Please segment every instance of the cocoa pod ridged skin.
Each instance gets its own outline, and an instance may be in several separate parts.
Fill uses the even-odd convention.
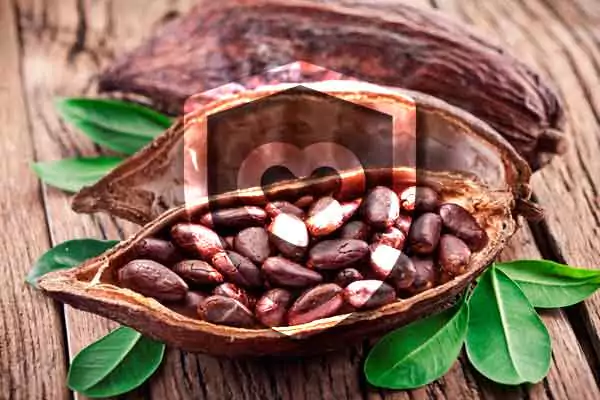
[[[331,284],[322,284],[306,291],[295,301],[289,310],[287,317],[289,325],[297,325],[311,322],[323,318],[332,316],[337,313],[344,303],[342,293],[343,289],[337,285]]]
[[[269,282],[286,287],[295,288],[302,288],[321,283],[323,278],[319,273],[282,257],[270,257],[262,264],[262,270]]]
[[[439,215],[432,213],[425,213],[412,222],[408,237],[410,249],[419,254],[428,254],[433,252],[437,246],[439,242],[442,226],[442,220]]]
[[[156,238],[149,237],[142,239],[137,243],[132,251],[133,253],[133,257],[139,259],[149,259],[155,261],[164,265],[169,266],[181,259],[181,255],[175,245],[169,241]]]
[[[250,328],[256,325],[256,321],[252,313],[248,308],[238,301],[232,298],[218,295],[213,295],[201,302],[198,308],[198,313],[201,319],[219,325],[224,325],[242,328]]]
[[[455,276],[462,274],[470,261],[471,251],[467,245],[467,244],[453,235],[445,234],[441,236],[438,253],[438,263],[443,270],[452,275]]]
[[[223,228],[226,229],[241,229],[253,226],[264,226],[267,216],[266,212],[261,208],[253,206],[243,206],[245,207],[230,208],[210,211],[201,216],[199,220],[202,224],[210,228],[217,229]]]
[[[366,0],[341,0],[332,5],[316,1],[295,3],[274,0],[257,3],[240,0],[230,0],[196,7],[137,48],[121,58],[100,76],[99,89],[135,93],[150,97],[158,107],[177,112],[189,96],[238,80],[249,71],[259,71],[302,60],[372,83],[406,88],[430,94],[471,112],[499,131],[524,157],[534,169],[549,162],[549,154],[565,151],[564,138],[560,131],[564,125],[564,112],[555,88],[521,61],[471,29],[442,15],[404,2],[375,4]],[[187,42],[190,46],[173,46],[173,39]]]
[[[401,209],[411,212],[413,211],[426,212],[436,212],[439,205],[439,197],[436,191],[431,188],[424,186],[413,186],[404,190],[400,195]]]
[[[222,239],[212,230],[200,224],[184,223],[174,225],[171,229],[171,236],[174,242],[181,248],[187,252],[199,256],[205,261],[210,261],[215,254],[224,250],[224,245]]]
[[[345,302],[358,309],[376,308],[393,302],[396,300],[396,293],[393,287],[383,281],[375,280],[360,280],[353,282],[344,288],[343,295]]]
[[[178,275],[188,282],[196,284],[217,284],[224,281],[223,275],[211,265],[206,262],[199,260],[184,260],[175,264],[171,269]]]
[[[347,268],[342,270],[337,273],[334,279],[334,283],[344,288],[354,281],[363,280],[364,278],[360,271],[356,269],[352,268]]]
[[[440,206],[439,213],[444,227],[454,235],[465,242],[472,251],[478,251],[485,247],[488,242],[488,236],[484,229],[480,226],[472,215],[462,207],[456,204],[451,203],[447,203]]]
[[[278,214],[272,221],[268,228],[271,241],[278,250],[284,255],[292,259],[301,259],[306,252],[309,244],[309,236],[307,228],[304,222],[298,217],[288,214]]]
[[[262,264],[271,254],[271,246],[269,242],[269,235],[266,229],[259,227],[251,227],[240,231],[233,241],[233,245],[232,247],[235,251],[251,260],[253,262],[258,265]]]
[[[369,252],[369,245],[364,241],[352,239],[333,239],[319,242],[310,249],[308,256],[307,267],[319,270],[335,270],[353,266],[366,259]]]
[[[292,294],[287,290],[280,288],[268,290],[257,302],[255,308],[255,315],[260,322],[266,326],[273,327],[285,325],[285,320],[288,309],[293,299]]]
[[[343,239],[353,239],[367,241],[370,236],[371,229],[365,222],[361,221],[350,221],[341,228],[339,237]]]
[[[273,201],[275,202],[270,202],[265,205],[265,210],[270,218],[273,218],[281,213],[290,214],[302,219],[305,215],[304,211],[300,208],[289,202],[285,201]]]
[[[188,287],[184,280],[175,273],[163,265],[151,260],[138,259],[131,261],[119,269],[118,274],[118,279],[120,284],[146,296],[155,298],[162,301],[176,301],[184,299],[188,291]]]
[[[371,190],[364,201],[363,210],[364,221],[377,229],[386,229],[392,226],[399,216],[400,210],[400,203],[397,194],[389,188],[383,186],[379,186]]]
[[[370,264],[372,270],[379,279],[392,281],[395,287],[400,289],[408,287],[413,283],[416,272],[415,267],[409,257],[399,250],[389,246],[380,244],[371,245]]]
[[[218,295],[232,298],[238,301],[250,310],[253,310],[256,300],[254,297],[249,294],[242,288],[232,283],[227,282],[219,285],[213,289],[213,295]]]
[[[433,287],[437,284],[439,272],[436,268],[432,259],[428,258],[412,257],[411,260],[416,269],[415,277],[411,285],[405,290],[412,295],[420,293]]]
[[[247,258],[233,251],[223,251],[214,255],[211,262],[214,267],[230,281],[238,285],[251,288],[257,288],[262,286],[262,278],[259,268]]]

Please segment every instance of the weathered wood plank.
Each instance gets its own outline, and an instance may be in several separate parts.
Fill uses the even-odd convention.
[[[2,255],[2,289],[0,293],[0,366],[0,399],[66,399],[69,395],[64,385],[66,373],[66,362],[63,346],[62,310],[55,304],[28,286],[24,279],[34,261],[48,246],[49,240],[39,186],[29,167],[34,154],[28,121],[22,83],[17,18],[9,0],[0,0],[0,101],[0,155],[0,173],[3,177],[3,189],[0,193],[0,206],[3,226],[0,232],[0,251]]]

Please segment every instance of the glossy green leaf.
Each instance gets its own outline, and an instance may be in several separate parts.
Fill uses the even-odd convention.
[[[104,397],[115,396],[132,390],[144,383],[158,368],[163,358],[165,345],[143,336],[138,332],[127,327],[120,327],[82,350],[75,356],[71,364],[68,375],[68,387],[89,397]]]
[[[516,282],[534,307],[545,308],[555,308],[568,306],[578,303],[593,294],[600,286],[600,270],[576,268],[550,261],[542,260],[521,260],[497,264],[498,268]]]
[[[408,389],[423,386],[437,379],[445,374],[456,360],[465,340],[469,316],[468,302],[464,301],[455,307],[440,313],[415,322],[386,335],[371,349],[364,366],[364,372],[369,383],[378,387],[393,389]]]
[[[470,316],[466,342],[467,355],[472,364],[481,374],[498,383],[514,385],[530,382],[537,382],[543,379],[549,370],[551,358],[551,341],[547,329],[519,286],[500,270],[492,266],[480,279],[470,299]]]
[[[86,260],[101,254],[118,243],[118,241],[112,240],[82,239],[76,239],[63,242],[52,248],[42,255],[33,266],[25,280],[30,284],[35,286],[38,278],[47,273],[56,270],[70,268],[78,265],[82,263]]]
[[[133,154],[171,126],[172,122],[170,118],[151,109],[134,103],[108,99],[69,98],[57,100],[56,106],[64,120],[78,129],[98,144],[107,148],[127,154]]]
[[[101,156],[92,158],[74,158],[48,162],[39,162],[32,165],[34,171],[43,182],[69,192],[78,192],[82,187],[92,185],[118,165],[123,159],[116,157]]]

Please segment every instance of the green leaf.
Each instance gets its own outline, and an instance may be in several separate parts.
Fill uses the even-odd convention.
[[[83,349],[75,356],[71,364],[68,375],[68,384],[69,388],[89,397],[106,397],[115,396],[132,390],[144,383],[158,368],[163,358],[165,345],[143,336],[139,332],[127,327],[120,327],[102,338]]]
[[[134,103],[108,99],[69,98],[57,100],[56,106],[64,120],[80,130],[95,142],[110,149],[127,154],[133,154],[171,126],[172,122],[170,118],[151,109]]]
[[[32,164],[32,168],[41,180],[48,184],[69,192],[76,192],[85,186],[92,185],[118,165],[123,159],[116,157],[101,156],[93,158],[74,158],[48,162],[40,162]]]
[[[497,264],[497,268],[501,270],[518,284],[534,307],[545,308],[555,308],[569,306],[580,302],[595,292],[600,286],[600,271],[566,266],[555,262],[543,260],[521,260]]]
[[[118,241],[112,240],[82,239],[76,239],[63,242],[52,248],[42,255],[35,263],[27,276],[26,281],[33,286],[37,286],[37,281],[42,275],[55,270],[70,268],[78,265],[86,260],[101,254],[118,243]]]
[[[486,377],[498,383],[513,385],[529,382],[533,383],[542,380],[549,370],[551,358],[551,341],[547,329],[519,286],[500,270],[492,266],[482,277],[476,287],[470,300],[470,316],[466,342],[467,355],[475,368]]]
[[[457,358],[464,341],[467,329],[469,316],[469,305],[464,299],[462,303],[451,309],[415,322],[386,335],[376,344],[367,357],[364,367],[364,372],[369,383],[378,387],[393,389],[410,389],[425,385],[444,375],[450,368]]]

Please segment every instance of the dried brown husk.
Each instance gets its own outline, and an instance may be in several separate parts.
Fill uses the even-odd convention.
[[[203,1],[185,15],[173,21],[160,32],[129,53],[121,57],[100,76],[100,89],[148,96],[157,107],[179,113],[188,96],[225,84],[242,80],[271,68],[302,60],[334,70],[364,81],[425,92],[467,110],[488,123],[510,142],[535,170],[548,162],[553,154],[563,152],[566,148],[563,133],[564,118],[560,99],[552,85],[520,61],[475,32],[447,18],[440,13],[412,6],[403,2],[355,0],[314,1],[264,0],[227,0],[223,1]]]
[[[367,171],[370,185],[383,184],[402,187],[417,182],[434,187],[445,201],[458,202],[470,211],[486,231],[490,240],[486,247],[474,255],[465,273],[442,285],[377,309],[332,317],[301,325],[274,329],[245,329],[216,325],[179,314],[155,300],[117,285],[116,271],[133,257],[133,247],[142,239],[159,234],[178,221],[187,221],[206,211],[209,206],[209,198],[201,198],[198,202],[172,207],[178,200],[169,196],[177,182],[169,182],[168,174],[184,135],[184,123],[180,122],[97,184],[79,194],[73,206],[80,211],[105,211],[140,222],[148,222],[139,232],[105,253],[74,269],[52,272],[41,278],[38,285],[45,293],[74,307],[104,316],[129,326],[149,336],[185,350],[230,356],[299,354],[318,353],[380,334],[447,307],[493,260],[517,228],[517,214],[535,215],[538,210],[528,202],[530,170],[525,162],[501,136],[486,124],[469,114],[432,97],[412,92],[401,94],[357,87],[350,90],[346,88],[327,92],[362,104],[387,108],[391,103],[408,108],[417,106],[417,134],[441,140],[447,152],[447,157],[441,157],[449,167],[460,161],[474,166],[472,171],[418,171],[405,167]],[[275,184],[266,191],[269,199],[293,200],[307,193],[325,194],[334,190],[339,180],[328,178],[304,179]],[[236,204],[264,205],[267,200],[262,187],[219,195],[210,202],[213,207],[227,207]],[[235,106],[276,91],[273,87],[238,94],[213,103],[202,109],[191,124],[196,124],[213,111]],[[362,171],[345,171],[340,175],[346,189],[337,195],[346,198],[359,196],[369,189],[360,185]],[[160,204],[168,204],[167,211],[162,210]],[[409,93],[416,103],[407,102]]]

